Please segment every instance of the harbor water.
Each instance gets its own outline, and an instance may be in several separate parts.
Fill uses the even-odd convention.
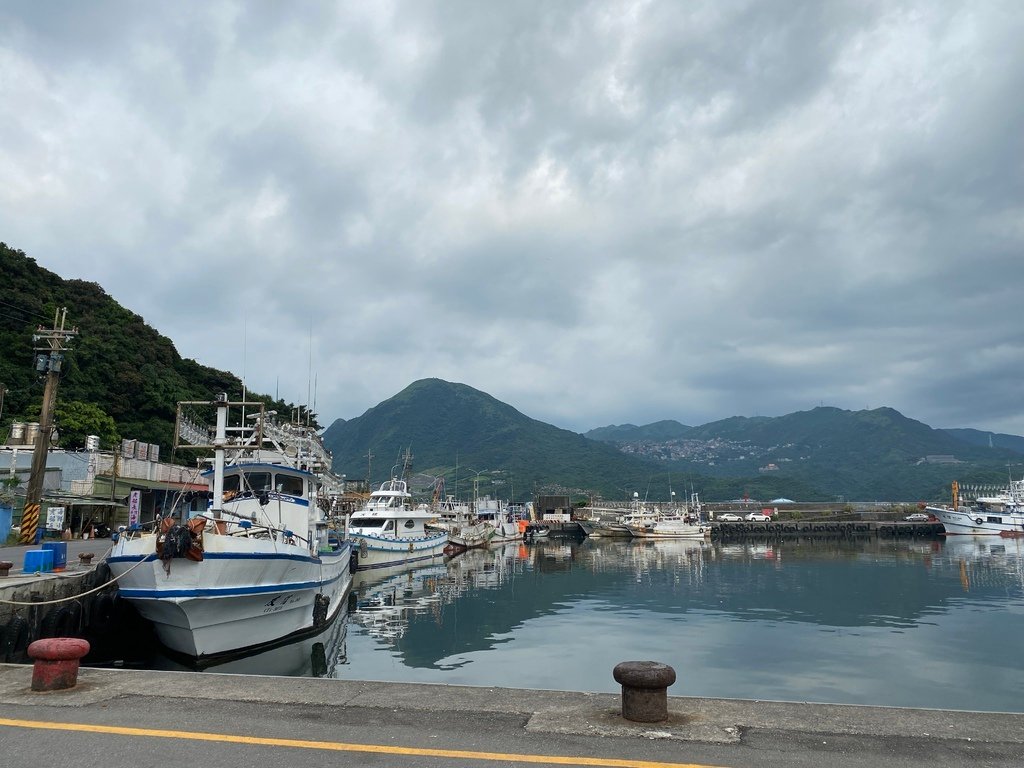
[[[346,607],[324,634],[257,655],[209,667],[208,671],[617,693],[611,670],[623,660],[655,660],[674,666],[678,676],[672,695],[1017,712],[1024,711],[1024,657],[1015,646],[1024,633],[1024,542],[988,537],[908,541],[863,537],[843,540],[798,539],[721,544],[689,541],[549,540],[473,551],[429,564],[386,572],[358,572]],[[147,666],[174,669],[179,663],[155,652]]]

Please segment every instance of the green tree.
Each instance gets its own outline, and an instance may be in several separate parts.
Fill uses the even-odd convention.
[[[116,424],[113,419],[97,405],[80,401],[58,402],[54,411],[54,423],[59,436],[59,445],[63,448],[80,448],[84,446],[86,435],[99,435],[101,447],[110,450],[116,449],[121,440]],[[34,404],[26,410],[37,419],[41,407]]]

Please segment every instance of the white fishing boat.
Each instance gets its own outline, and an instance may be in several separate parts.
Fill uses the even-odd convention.
[[[653,522],[660,517],[659,511],[640,502],[635,493],[631,506],[605,509],[594,508],[589,519],[576,519],[577,523],[586,535],[592,537],[630,538],[632,534],[629,526],[643,525]]]
[[[1024,480],[1016,481],[1011,480],[1008,489],[997,497],[979,498],[972,504],[961,504],[958,485],[955,481],[952,486],[952,505],[930,505],[925,508],[929,514],[933,515],[942,523],[947,535],[975,535],[1024,536]]]
[[[710,538],[711,526],[691,521],[679,516],[664,516],[654,520],[632,524],[627,526],[632,536],[636,538],[667,539],[701,539]]]
[[[329,474],[330,458],[311,425],[278,424],[260,403],[228,402],[225,395],[212,403],[180,403],[175,438],[198,448],[213,448],[213,469],[204,473],[212,493],[206,510],[189,517],[187,511],[158,520],[149,531],[137,525],[118,532],[107,562],[118,582],[119,593],[152,623],[160,643],[173,651],[195,658],[247,652],[310,632],[320,632],[338,615],[351,580],[351,548],[343,533],[332,530],[327,512],[334,480]],[[183,414],[182,407],[210,407],[215,413],[215,429],[204,428]],[[233,412],[255,409],[249,416],[234,421]]]
[[[432,528],[446,532],[448,537],[448,542],[443,551],[449,556],[470,549],[487,546],[493,533],[493,527],[477,518],[471,505],[467,503],[457,501],[453,496],[449,496],[442,501],[435,503],[434,508],[438,519],[427,526],[428,530]]]
[[[491,531],[488,537],[488,544],[522,541],[523,537],[523,531],[519,523],[519,517],[502,501],[485,496],[477,500],[475,507],[477,518],[490,527]]]
[[[353,514],[348,523],[348,536],[358,553],[358,569],[384,568],[406,563],[412,563],[442,556],[449,537],[448,531],[426,526],[437,520],[438,515],[427,507],[413,507],[411,495],[404,480],[393,477],[372,493],[365,506]]]

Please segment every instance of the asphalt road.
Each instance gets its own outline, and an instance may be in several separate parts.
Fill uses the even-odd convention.
[[[619,697],[607,695],[297,678],[270,678],[212,674],[83,669],[75,690],[33,694],[30,668],[0,664],[0,754],[5,765],[79,768],[84,764],[115,768],[201,764],[206,768],[241,768],[245,766],[335,766],[569,765],[650,768],[682,766],[874,768],[878,766],[1024,766],[1024,715],[916,710],[669,697],[670,720],[655,725],[631,723],[619,717]]]

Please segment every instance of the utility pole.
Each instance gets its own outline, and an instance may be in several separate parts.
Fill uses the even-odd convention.
[[[22,515],[19,540],[22,545],[34,543],[39,524],[40,506],[49,446],[53,427],[53,415],[58,384],[65,352],[74,336],[78,334],[77,328],[66,329],[67,308],[56,310],[53,329],[44,329],[41,325],[33,336],[36,354],[35,365],[37,371],[46,373],[46,377],[40,421],[40,432],[34,450],[30,476]]]

